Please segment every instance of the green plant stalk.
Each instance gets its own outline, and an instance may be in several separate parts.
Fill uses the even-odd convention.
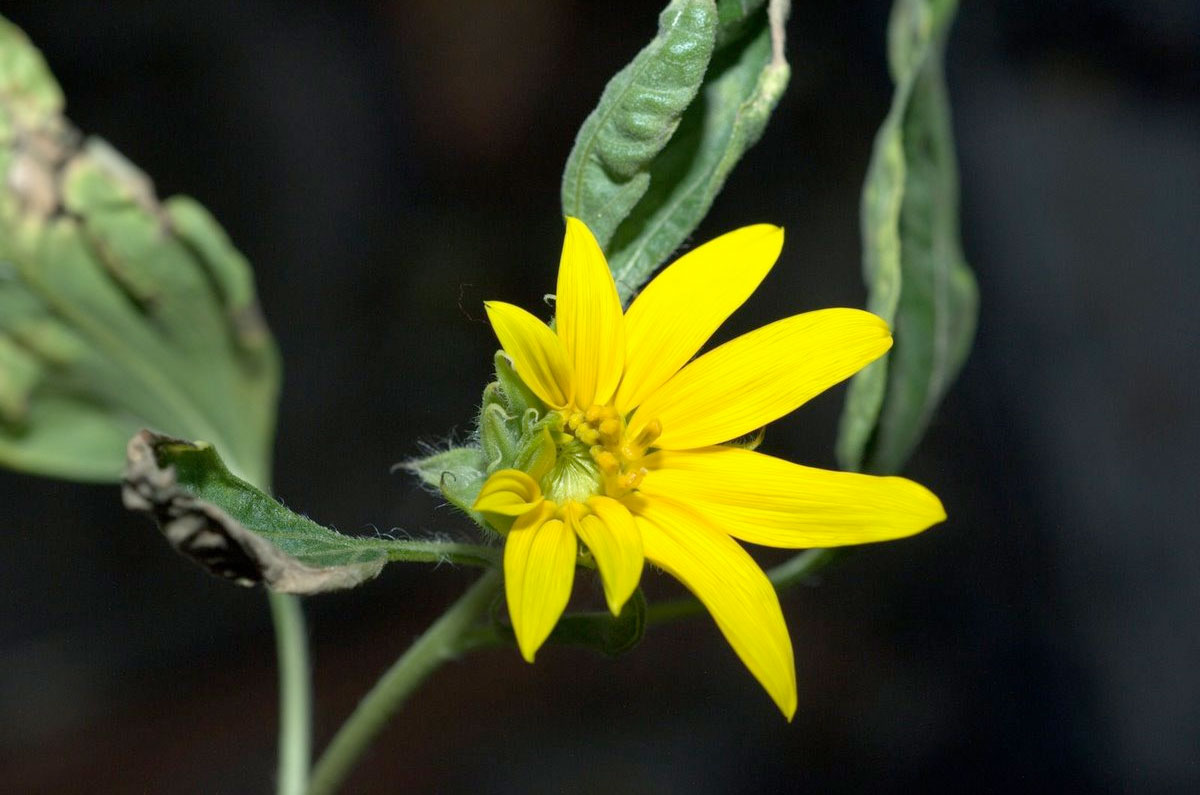
[[[336,734],[313,768],[309,795],[333,795],[355,764],[411,693],[427,679],[439,666],[475,645],[471,640],[477,619],[487,611],[502,583],[499,569],[491,569],[472,585],[388,670],[365,696]]]
[[[279,684],[279,706],[278,762],[276,792],[280,795],[305,795],[311,756],[311,680],[305,621],[300,601],[296,596],[268,591],[268,598],[275,630]]]
[[[278,749],[276,795],[307,795],[311,760],[312,708],[311,668],[305,617],[299,597],[267,590],[268,599],[275,636],[279,688]],[[247,481],[269,493],[271,464],[263,461],[258,467],[244,471]]]

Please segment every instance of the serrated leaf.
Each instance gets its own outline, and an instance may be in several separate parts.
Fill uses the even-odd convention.
[[[651,164],[674,134],[682,116],[700,88],[714,45],[719,15],[713,0],[673,0],[660,15],[658,35],[608,83],[595,110],[585,119],[567,161],[562,184],[562,205],[564,214],[584,220],[603,248],[649,187]]]
[[[748,17],[749,33],[718,52],[712,60],[699,95],[685,113],[676,133],[651,165],[649,188],[618,229],[606,251],[622,300],[626,302],[660,265],[687,239],[708,212],[729,175],[746,151],[758,141],[790,78],[790,68],[780,53],[773,52],[770,27],[764,11]]]
[[[124,461],[124,442],[144,425],[182,436],[218,441],[237,470],[261,481],[267,476],[279,380],[278,354],[257,309],[252,272],[209,215],[188,198],[159,201],[148,178],[101,140],[83,140],[62,115],[62,96],[40,55],[19,30],[0,19],[0,355],[0,439],[0,465],[68,479],[117,481]]]
[[[876,472],[898,472],[921,438],[935,409],[964,362],[973,337],[977,307],[976,285],[962,255],[958,224],[958,189],[949,104],[944,81],[942,55],[957,3],[950,0],[896,0],[889,25],[889,62],[896,88],[891,108],[877,135],[863,191],[861,210],[864,276],[868,289],[868,308],[891,323],[895,340],[893,351],[858,374],[850,385],[839,431],[838,456],[843,468]]]
[[[346,536],[294,512],[229,471],[211,444],[180,440],[143,430],[129,441],[122,493],[126,507],[151,514],[172,546],[213,574],[247,586],[261,583],[279,592],[313,593],[354,587],[375,577],[388,561],[449,562],[491,566],[497,561],[494,549],[434,540],[413,540]]]

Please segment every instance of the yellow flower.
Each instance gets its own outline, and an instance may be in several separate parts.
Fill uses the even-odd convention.
[[[915,534],[946,517],[938,498],[911,480],[808,468],[726,443],[776,420],[885,353],[893,342],[884,320],[856,309],[830,309],[804,313],[767,325],[692,358],[720,325],[757,287],[782,251],[783,229],[765,224],[735,230],[689,252],[651,281],[624,313],[602,251],[583,222],[568,217],[558,276],[555,329],[517,306],[487,301],[487,315],[519,378],[562,420],[555,434],[546,433],[528,471],[504,469],[490,475],[473,506],[506,536],[504,555],[507,603],[520,651],[530,663],[567,606],[582,541],[598,569],[609,608],[616,615],[638,585],[645,559],[678,579],[705,605],[730,645],[790,720],[797,706],[793,652],[776,593],[762,570],[737,541],[783,548],[827,547],[892,539]]]

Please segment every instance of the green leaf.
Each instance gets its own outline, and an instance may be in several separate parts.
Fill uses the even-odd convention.
[[[712,61],[699,95],[687,110],[672,140],[651,165],[649,189],[618,229],[606,252],[623,301],[627,301],[660,265],[685,241],[706,215],[727,178],[746,151],[758,141],[790,78],[789,64],[773,52],[771,28],[764,12],[753,17],[749,34],[719,51]]]
[[[762,133],[790,78],[790,69],[772,39],[772,26],[781,44],[783,17],[769,21],[765,0],[720,0],[715,6],[710,2],[672,2],[661,16],[659,35],[609,83],[595,111],[586,119],[567,164],[563,182],[563,211],[585,221],[605,250],[623,302],[627,301],[687,238],[705,216],[735,165]]]
[[[673,0],[660,15],[658,35],[608,83],[595,110],[585,119],[567,161],[562,184],[563,214],[582,219],[605,248],[616,230],[650,186],[650,169],[655,157],[663,150],[699,89],[712,54],[717,28],[717,10],[713,0]]]
[[[952,0],[896,0],[889,25],[889,62],[896,88],[891,107],[878,133],[863,190],[861,212],[864,276],[868,289],[868,308],[891,323],[895,342],[892,352],[859,373],[850,385],[839,434],[838,457],[844,468],[882,473],[899,471],[921,438],[935,410],[963,364],[973,339],[978,300],[974,279],[964,260],[959,236],[957,175],[949,105],[943,74],[943,50],[957,4]]]
[[[719,50],[732,41],[743,35],[761,10],[766,4],[766,0],[717,0],[718,22],[718,28],[716,40],[716,46]]]
[[[194,200],[178,197],[159,202],[150,180],[103,141],[82,138],[62,115],[62,95],[39,53],[18,29],[0,19],[0,277],[0,465],[72,480],[117,481],[124,461],[124,442],[141,427],[219,443],[235,469],[261,483],[267,479],[279,381],[279,355],[258,311],[251,270],[213,219]]]
[[[41,118],[61,112],[64,102],[61,90],[48,69],[40,53],[30,42],[23,31],[0,16],[0,95],[4,96],[12,114],[22,121]]]
[[[171,545],[213,574],[247,586],[262,583],[278,592],[313,593],[354,587],[375,577],[388,561],[451,562],[489,566],[497,561],[494,549],[450,542],[348,537],[295,513],[228,470],[214,448],[207,443],[178,440],[143,430],[130,440],[122,494],[127,508],[150,513]]]

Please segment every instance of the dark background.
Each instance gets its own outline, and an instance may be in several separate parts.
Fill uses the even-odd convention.
[[[738,793],[918,789],[1193,792],[1200,788],[1200,535],[1197,490],[1200,201],[1200,5],[1186,1],[965,2],[951,40],[948,66],[962,171],[964,244],[979,279],[983,305],[975,351],[907,472],[943,497],[951,520],[918,538],[857,550],[812,586],[783,598],[797,654],[801,707],[789,726],[705,617],[654,630],[636,651],[614,662],[581,651],[548,647],[530,667],[512,650],[491,651],[443,668],[375,747],[345,791]],[[154,3],[5,3],[3,11],[39,44],[64,87],[73,121],[108,140],[155,178],[160,194],[191,193],[209,207],[256,266],[261,298],[287,363],[277,449],[276,491],[290,505],[350,533],[399,528],[469,536],[470,526],[390,467],[428,442],[466,433],[495,348],[480,302],[495,297],[533,308],[552,287],[560,240],[558,178],[575,132],[610,76],[652,36],[659,5],[528,0],[313,3],[158,0]],[[8,792],[267,792],[273,783],[275,724],[273,642],[263,595],[211,579],[170,551],[147,522],[122,511],[117,490],[0,473],[4,544],[0,559],[0,775]],[[887,2],[795,3],[788,47],[795,78],[764,138],[736,172],[692,243],[750,222],[771,221],[787,227],[785,253],[765,286],[729,324],[728,334],[806,309],[862,303],[856,205],[872,137],[891,97],[883,56]],[[316,669],[318,748],[380,673],[471,580],[470,570],[395,565],[361,590],[307,600]],[[840,388],[771,427],[767,451],[830,467]]]

